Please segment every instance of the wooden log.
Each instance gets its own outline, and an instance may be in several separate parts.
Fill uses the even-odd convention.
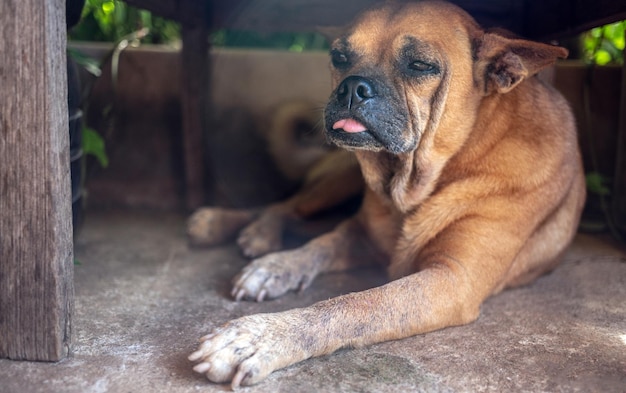
[[[65,0],[1,0],[0,5],[0,119],[0,358],[52,361],[60,360],[70,352],[71,315],[73,308],[73,257],[67,99]]]

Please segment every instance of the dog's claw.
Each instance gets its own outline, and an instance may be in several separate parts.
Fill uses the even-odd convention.
[[[216,333],[210,333],[212,334],[208,334],[200,338],[200,340],[199,340],[201,343],[207,341],[215,336]]]
[[[240,301],[241,300],[245,297],[246,293],[247,292],[243,289],[239,289],[236,294],[235,299],[236,301]]]
[[[206,372],[210,370],[212,364],[203,362],[196,365],[193,368],[194,371],[201,374],[205,374]],[[191,359],[191,355],[189,359],[193,361],[195,359]],[[200,354],[198,358],[202,355]]]
[[[241,383],[246,376],[246,373],[242,372],[243,371],[238,371],[234,377],[231,383],[231,387],[233,390],[239,387],[240,387]]]
[[[264,289],[262,289],[257,296],[256,299],[257,302],[262,302],[265,298],[267,294],[267,291]]]
[[[199,360],[202,356],[203,352],[200,350],[194,352],[188,356],[188,360],[193,361]],[[197,366],[199,366],[198,364]],[[195,368],[194,369],[195,371]]]

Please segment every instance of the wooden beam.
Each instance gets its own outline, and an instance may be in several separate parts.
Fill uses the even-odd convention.
[[[341,2],[330,0],[197,0],[195,6],[206,6],[199,12],[189,12],[185,7],[185,0],[126,0],[127,3],[136,7],[149,10],[157,15],[178,21],[184,24],[196,24],[200,22],[212,27],[262,31],[314,31],[319,26],[342,26],[364,9],[371,6],[381,0],[345,0]],[[519,31],[522,22],[521,18],[524,0],[485,0],[478,2],[471,0],[451,0],[471,12],[485,26],[495,25]]]
[[[183,24],[182,29],[182,89],[181,93],[182,119],[183,154],[185,174],[186,206],[188,210],[194,210],[205,203],[205,154],[204,135],[206,126],[205,115],[207,109],[209,93],[209,59],[208,26],[204,23],[195,23],[193,24]],[[202,3],[194,0],[181,0],[182,13],[187,14],[203,14],[205,10]]]
[[[344,26],[354,18],[360,12],[380,2],[380,0],[345,0],[340,2],[333,0],[240,0],[236,1],[218,1],[212,2],[213,12],[213,22],[215,26],[243,30],[266,31],[314,31],[319,26]],[[451,0],[468,11],[483,25],[504,27],[519,31],[523,6],[523,0],[485,0],[478,2],[471,0]],[[399,0],[407,2],[412,0]]]
[[[205,24],[220,28],[263,31],[314,31],[317,26],[342,26],[354,17],[360,11],[381,0],[345,0],[340,2],[332,0],[197,0],[197,4],[204,4],[209,7],[206,13],[196,14],[184,12],[182,5],[185,0],[126,0],[129,4],[149,10],[161,16],[179,21],[184,24],[204,20]],[[626,2],[613,0],[581,0],[577,1],[563,0],[485,0],[478,2],[474,0],[450,0],[468,11],[485,27],[503,27],[530,38],[539,39],[557,38],[571,36],[594,27],[626,18]]]
[[[73,306],[73,257],[67,99],[65,0],[1,0],[0,5],[0,146],[0,358],[57,361],[67,355],[70,349],[71,317]]]
[[[595,27],[621,20],[626,19],[626,1],[604,0],[579,0],[574,2],[567,0],[527,0],[527,9],[523,34],[532,38],[557,38],[570,37]]]

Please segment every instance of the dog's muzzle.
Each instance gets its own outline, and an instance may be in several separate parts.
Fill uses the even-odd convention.
[[[350,149],[360,149],[374,151],[386,150],[393,153],[401,153],[413,147],[413,143],[405,143],[403,132],[408,124],[406,115],[404,110],[398,110],[399,100],[391,88],[380,81],[359,75],[351,75],[341,81],[331,96],[325,111],[326,134],[330,142],[342,147]]]

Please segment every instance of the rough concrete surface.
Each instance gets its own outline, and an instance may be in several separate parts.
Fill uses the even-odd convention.
[[[203,250],[188,249],[184,233],[184,217],[169,214],[108,212],[90,214],[76,244],[76,257],[80,264],[75,269],[76,305],[73,323],[74,347],[72,357],[55,364],[0,360],[0,392],[220,392],[229,390],[229,386],[213,384],[191,370],[192,364],[185,358],[197,347],[197,339],[213,327],[233,318],[252,313],[277,311],[310,304],[315,301],[381,284],[385,279],[381,270],[365,270],[319,277],[310,290],[265,303],[233,302],[229,296],[230,280],[246,263],[233,245]],[[608,243],[587,235],[579,235],[561,265],[553,272],[527,287],[506,291],[485,302],[479,320],[472,324],[354,350],[341,350],[332,355],[306,361],[276,372],[259,385],[238,390],[247,392],[626,392],[626,254]]]

